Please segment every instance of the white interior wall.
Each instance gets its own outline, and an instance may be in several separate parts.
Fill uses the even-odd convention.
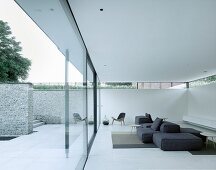
[[[126,112],[126,123],[134,123],[135,116],[145,114],[146,112],[151,114],[154,120],[157,117],[167,117],[171,121],[182,121],[183,114],[187,114],[187,90],[185,89],[153,90],[121,89],[101,89],[101,102],[102,108],[101,106],[102,121],[105,115],[111,122],[111,116],[117,117],[120,112]]]
[[[193,88],[190,88],[188,91],[188,115],[193,116],[194,116],[211,120],[216,120],[216,83],[215,83],[207,85]]]

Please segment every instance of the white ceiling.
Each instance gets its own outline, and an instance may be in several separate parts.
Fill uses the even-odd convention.
[[[90,0],[69,0],[73,12],[95,68],[101,81],[143,81],[160,82],[175,81],[179,82],[192,80],[214,74],[216,73],[216,0]],[[37,23],[41,22],[44,27],[44,31],[51,36],[57,45],[62,49],[69,48],[67,43],[70,43],[70,33],[69,28],[71,26],[67,24],[63,26],[62,18],[59,18],[58,13],[54,16],[48,16],[49,11],[44,10],[43,15],[39,16],[31,11],[37,6],[42,7],[47,4],[46,8],[52,8],[52,3],[57,0],[36,1],[22,0],[17,0],[32,18],[37,15]],[[51,28],[56,24],[58,29]],[[66,40],[60,37],[67,37]],[[99,10],[103,7],[103,11]],[[48,18],[44,17],[45,14]]]
[[[216,0],[90,0],[69,0],[70,3],[94,65],[99,76],[102,81],[187,81],[216,73]],[[104,8],[103,13],[98,9]],[[203,74],[204,70],[209,72]]]

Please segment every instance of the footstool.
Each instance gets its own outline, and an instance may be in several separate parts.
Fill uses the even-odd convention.
[[[153,135],[153,140],[154,144],[162,150],[167,151],[186,151],[197,150],[201,150],[203,145],[202,139],[192,134],[188,133],[156,133],[154,134]]]
[[[181,128],[180,131],[182,133],[189,133],[201,138],[204,143],[206,140],[206,136],[201,135],[201,131],[195,130],[197,129],[189,128]]]

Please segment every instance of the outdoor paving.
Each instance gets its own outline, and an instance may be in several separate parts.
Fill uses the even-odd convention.
[[[0,160],[1,170],[26,170],[24,169],[33,170],[70,170],[75,169],[78,162],[83,151],[83,147],[82,140],[83,136],[82,131],[82,125],[77,124],[70,127],[70,145],[69,158],[66,158],[64,146],[64,138],[65,140],[64,131],[64,125],[58,124],[54,125],[46,125],[33,129],[38,132],[35,132],[29,135],[24,135],[8,141],[0,141]]]

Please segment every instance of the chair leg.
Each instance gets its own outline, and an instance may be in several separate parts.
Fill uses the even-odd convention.
[[[113,125],[114,120],[113,118],[112,125]]]

